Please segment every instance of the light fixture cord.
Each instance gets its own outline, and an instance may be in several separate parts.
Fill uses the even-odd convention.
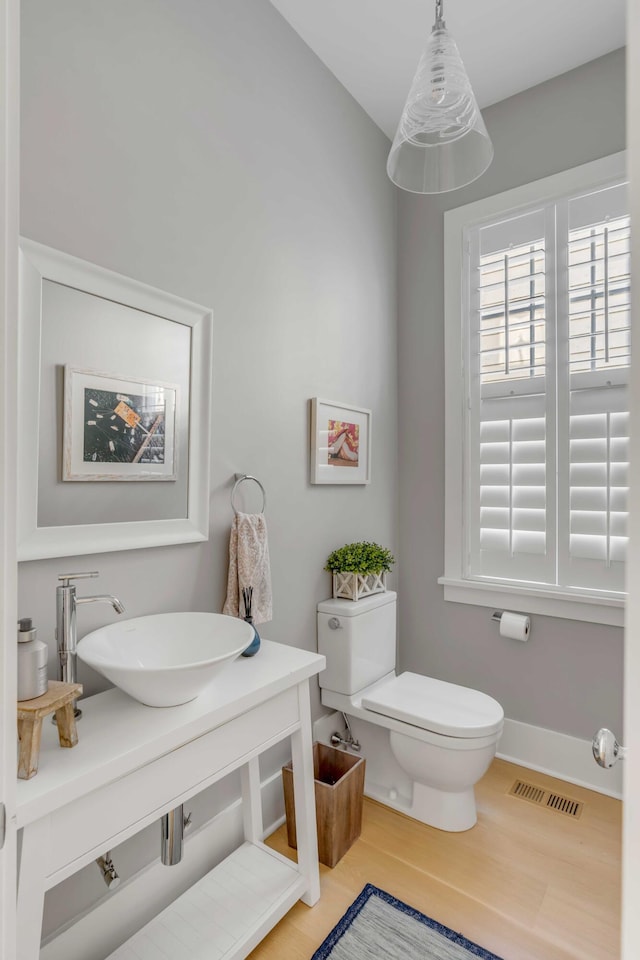
[[[436,4],[435,21],[434,29],[444,28],[443,9],[444,4],[444,0],[436,0]]]

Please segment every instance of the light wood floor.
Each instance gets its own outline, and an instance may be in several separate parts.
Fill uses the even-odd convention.
[[[334,869],[321,866],[321,900],[312,909],[299,902],[251,955],[251,960],[310,960],[312,954],[368,881],[507,960],[616,960],[619,956],[619,925],[621,833],[621,802],[502,761],[497,760],[476,788],[479,822],[472,830],[461,834],[445,833],[419,823],[365,798],[362,835]],[[586,804],[579,820],[507,795],[516,777],[563,794]],[[293,858],[283,825],[267,842],[276,849]]]

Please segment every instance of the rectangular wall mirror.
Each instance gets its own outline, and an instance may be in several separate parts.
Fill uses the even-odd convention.
[[[208,529],[212,315],[208,309],[24,238],[20,246],[20,295],[18,449],[18,554],[21,561],[207,540]]]

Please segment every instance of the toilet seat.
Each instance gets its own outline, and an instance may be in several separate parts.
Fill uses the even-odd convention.
[[[374,712],[438,734],[453,737],[473,739],[487,736],[501,731],[504,715],[501,705],[491,697],[479,691],[409,672],[405,672],[378,685],[362,698],[362,706]]]

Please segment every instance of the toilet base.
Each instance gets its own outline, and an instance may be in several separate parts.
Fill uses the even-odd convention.
[[[473,787],[462,792],[448,792],[414,782],[412,803],[408,812],[410,816],[428,825],[450,832],[462,832],[470,829],[477,823],[477,815],[474,791]]]

